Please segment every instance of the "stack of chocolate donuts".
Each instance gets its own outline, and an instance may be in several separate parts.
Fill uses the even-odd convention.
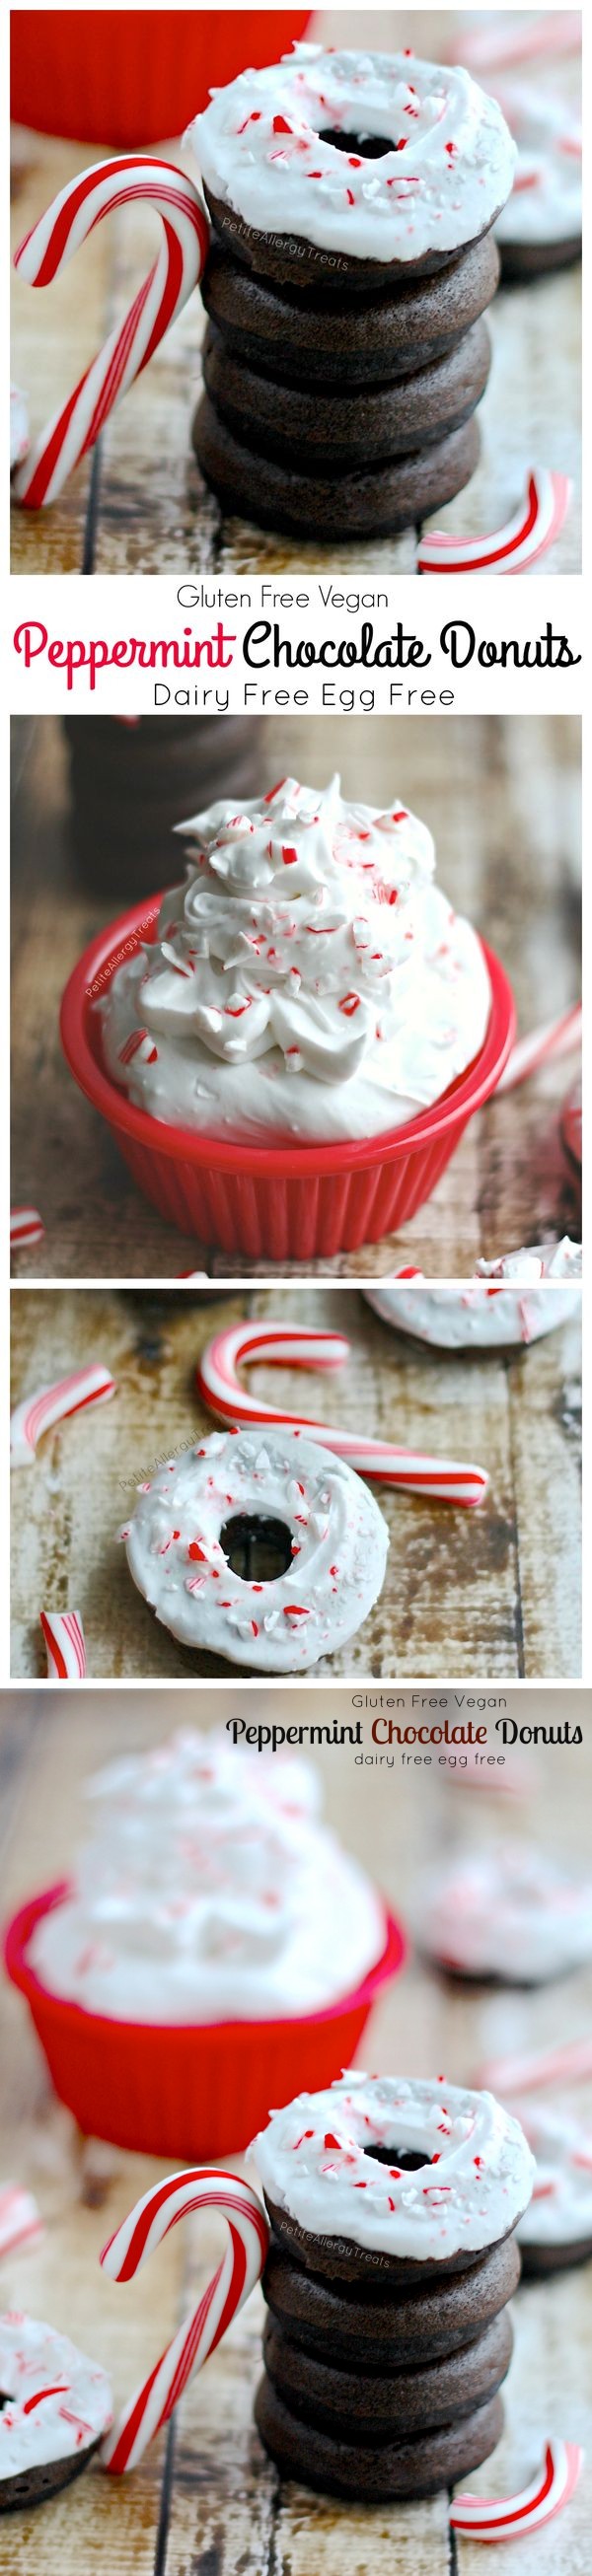
[[[283,2472],[321,2490],[370,2501],[421,2497],[456,2481],[487,2458],[500,2438],[504,2415],[498,2391],[511,2361],[512,2328],[506,2306],[520,2278],[520,2258],[513,2231],[530,2194],[535,2166],[521,2129],[491,2096],[428,2082],[366,2077],[354,2070],[324,2093],[304,2096],[275,2115],[255,2147],[273,2233],[262,2284],[269,2312],[264,2335],[265,2374],[257,2392],[255,2415],[262,2441]]]
[[[194,129],[214,233],[201,289],[209,317],[204,356],[205,393],[195,416],[193,439],[202,471],[226,509],[243,511],[260,523],[329,541],[404,529],[457,493],[473,473],[480,449],[474,412],[487,384],[491,349],[483,315],[498,286],[499,258],[490,227],[510,191],[515,153],[500,110],[464,72],[399,56],[325,54],[306,45],[285,63],[245,75],[217,95]]]

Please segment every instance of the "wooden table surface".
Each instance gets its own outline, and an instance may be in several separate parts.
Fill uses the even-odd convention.
[[[198,1353],[220,1325],[251,1315],[346,1332],[351,1353],[328,1398],[313,1372],[270,1366],[248,1370],[249,1385],[271,1404],[335,1420],[403,1446],[481,1464],[492,1480],[485,1502],[475,1513],[381,1487],[378,1499],[392,1535],[384,1591],[353,1642],[320,1668],[326,1680],[342,1673],[374,1677],[579,1678],[580,1585],[578,1325],[573,1323],[512,1358],[440,1355],[384,1325],[355,1290],[291,1287],[204,1301],[199,1292],[32,1291],[12,1293],[13,1402],[80,1366],[103,1362],[117,1381],[116,1398],[43,1436],[34,1464],[13,1472],[13,1678],[38,1678],[45,1668],[38,1618],[40,1608],[78,1609],[86,1632],[89,1678],[175,1680],[228,1676],[228,1666],[204,1653],[192,1653],[157,1623],[130,1579],[124,1547],[114,1542],[141,1481],[149,1479],[158,1458],[171,1456],[213,1423],[196,1397],[194,1381]]]
[[[85,458],[54,507],[36,514],[12,510],[12,563],[14,571],[107,573],[156,572],[216,574],[222,580],[261,572],[340,576],[351,572],[352,546],[294,542],[222,513],[198,472],[190,442],[191,422],[200,387],[200,346],[206,320],[197,290],[155,354],[145,374],[110,418],[92,461]],[[425,522],[468,536],[502,526],[521,501],[528,467],[537,463],[569,473],[575,492],[566,526],[551,552],[534,567],[534,576],[580,571],[580,397],[581,283],[578,268],[499,292],[489,317],[493,354],[491,377],[481,411],[482,461],[467,490]],[[14,278],[12,374],[28,396],[32,431],[37,432],[77,381],[118,316],[123,315],[154,253],[155,217],[136,204],[102,225],[50,289],[34,293],[20,278]],[[80,169],[104,156],[101,150],[16,129],[13,154],[13,240],[15,248],[57,194]],[[415,532],[363,543],[365,577],[415,571]],[[416,13],[417,50],[444,51],[448,29],[458,30],[459,13]],[[392,12],[372,13],[373,42],[391,47],[408,38]],[[195,176],[193,157],[176,142],[163,145],[164,154]],[[352,42],[340,15],[325,40]]]
[[[222,2347],[187,2390],[170,2438],[159,2437],[135,2475],[116,2483],[93,2465],[60,2499],[0,2524],[1,2576],[118,2576],[312,2576],[440,2576],[483,2576],[479,2544],[449,2535],[446,2494],[410,2507],[344,2507],[280,2479],[263,2452],[252,2422],[252,2400],[260,2369],[261,2296],[256,2290]],[[98,2271],[98,2252],[135,2200],[164,2170],[155,2161],[82,2139],[68,2113],[57,2105],[22,1997],[0,1982],[0,2175],[32,2187],[46,2225],[42,2243],[3,2259],[1,2302],[50,2320],[109,2369],[118,2407],[142,2378],[212,2265],[207,2223],[184,2222],[132,2285],[117,2288]],[[402,1779],[354,1769],[349,1752],[319,1753],[329,1818],[405,1919],[420,1866],[458,1839],[480,1830],[529,1831],[569,1864],[586,1866],[586,1805],[590,1797],[590,1764],[585,1749],[560,1756],[550,1748],[526,1755],[526,1795],[496,1800],[409,1770]],[[179,1717],[173,1693],[62,1692],[3,1695],[0,1713],[0,1838],[4,1914],[67,1870],[82,1833],[80,1786],[90,1771],[123,1752],[157,1745]],[[453,2081],[470,2083],[485,2057],[580,2037],[591,2019],[592,1976],[588,1971],[535,1991],[450,1988],[413,1956],[366,2028],[361,2055],[368,2068],[428,2076],[443,2066]],[[470,2479],[483,2494],[516,2492],[533,2476],[550,2433],[592,2445],[589,2392],[591,2266],[521,2288],[514,2302],[515,2349],[505,2393],[506,2428],[495,2457]],[[488,2548],[488,2576],[587,2576],[592,2508],[589,2468],[568,2511],[540,2533]],[[566,1713],[564,1695],[529,1700],[530,1712],[556,1722]],[[350,1718],[348,1694],[323,1693],[322,1717]],[[202,1693],[189,1705],[192,1721],[204,1725]],[[524,1699],[510,1693],[508,1712],[524,1715]],[[276,1693],[273,1715],[286,1717],[286,1694]],[[585,1720],[590,1734],[590,1693],[585,1693]]]
[[[287,771],[320,786],[339,768],[344,794],[381,806],[398,795],[427,821],[435,835],[439,882],[498,951],[514,983],[520,1029],[525,1032],[561,1012],[580,991],[579,799],[580,725],[576,719],[524,717],[371,717],[347,726],[340,717],[258,719],[262,789]],[[69,971],[93,934],[138,894],[122,877],[119,896],[102,903],[74,875],[67,848],[67,784],[63,743],[55,720],[14,721],[14,796],[12,844],[13,1202],[38,1206],[47,1229],[41,1245],[15,1256],[16,1277],[172,1277],[196,1267],[214,1276],[277,1275],[269,1260],[253,1265],[177,1233],[139,1194],[104,1123],[79,1092],[64,1064],[58,1033],[59,999]],[[474,1118],[432,1198],[400,1234],[318,1266],[325,1275],[372,1276],[411,1261],[433,1276],[471,1274],[477,1259],[565,1233],[580,1237],[580,1192],[561,1149],[558,1118],[577,1066],[561,1060]],[[171,875],[179,866],[178,846],[171,841]]]

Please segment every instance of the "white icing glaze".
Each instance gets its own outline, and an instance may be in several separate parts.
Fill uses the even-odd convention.
[[[567,105],[562,109],[554,99],[516,87],[504,94],[504,110],[519,149],[512,191],[495,225],[497,239],[528,246],[572,240],[582,233],[582,166],[581,137]]]
[[[458,249],[485,232],[511,191],[516,151],[498,104],[461,67],[424,62],[412,53],[326,52],[314,44],[299,44],[278,64],[245,73],[211,97],[210,104],[188,129],[206,185],[248,225],[271,236],[293,237],[346,258],[409,262]],[[393,146],[380,158],[363,156],[363,138],[379,137]],[[335,131],[358,137],[349,153],[319,137]]]
[[[112,2421],[111,2387],[105,2372],[52,2327],[13,2310],[0,2316],[0,2390],[11,2401],[0,2409],[0,2480],[32,2471],[40,2465],[78,2454],[105,2434]]]
[[[163,2025],[275,2018],[323,2008],[360,1983],[381,1955],[386,1938],[383,1908],[367,1877],[318,1817],[319,1791],[315,1772],[296,1756],[243,1751],[224,1735],[182,1730],[161,1748],[114,1763],[87,1784],[93,1812],[93,1837],[77,1856],[71,1896],[40,1919],[29,1943],[28,1961],[48,1989],[108,2017]]]
[[[371,1136],[392,1129],[437,1099],[474,1059],[485,1037],[490,1009],[489,978],[476,934],[433,885],[434,847],[427,827],[398,802],[386,813],[340,799],[338,777],[321,795],[289,778],[242,810],[225,800],[181,827],[191,849],[187,883],[164,897],[156,939],[119,968],[100,1002],[104,1061],[113,1080],[155,1118],[209,1133],[269,1141],[274,1133],[291,1142]]]
[[[430,2081],[367,2075],[351,2069],[325,2091],[302,2095],[272,2117],[252,2148],[266,2195],[313,2235],[340,2238],[403,2259],[447,2259],[459,2250],[478,2251],[501,2239],[514,2226],[529,2199],[535,2165],[519,2123],[487,2092],[467,2091],[447,2084],[444,2078]],[[425,2152],[425,2164],[414,2171],[376,2162],[369,2152],[373,2145],[392,2145],[401,2152]]]
[[[422,1948],[441,1962],[473,1975],[496,1976],[518,1982],[539,1983],[583,1964],[592,1954],[592,1881],[579,1880],[574,1871],[568,1873],[534,1846],[516,1841],[469,1853],[430,1876],[421,1889],[416,1910],[416,1929]]]
[[[368,1487],[345,1462],[297,1432],[268,1425],[211,1435],[166,1468],[142,1492],[124,1538],[132,1577],[161,1622],[186,1644],[266,1672],[304,1670],[348,1641],[364,1620],[382,1588],[388,1545],[387,1525]],[[231,1572],[220,1543],[220,1532],[233,1516],[254,1515],[279,1519],[292,1535],[292,1559],[286,1571],[268,1583],[251,1583]]]
[[[384,1321],[429,1344],[453,1350],[503,1347],[531,1344],[579,1312],[581,1304],[581,1248],[565,1238],[559,1245],[520,1250],[490,1263],[478,1262],[476,1278],[458,1286],[426,1285],[420,1272],[409,1283],[384,1281],[363,1292],[370,1304]]]
[[[517,2232],[519,2243],[544,2246],[562,2246],[592,2237],[592,2133],[569,2114],[532,2104],[529,2097],[524,2105],[515,2106],[536,2160],[536,2170],[531,2201],[519,2224]]]

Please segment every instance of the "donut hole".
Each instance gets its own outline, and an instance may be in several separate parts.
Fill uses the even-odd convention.
[[[374,135],[362,135],[352,132],[330,128],[319,130],[318,139],[323,143],[328,144],[348,155],[352,154],[367,160],[378,159],[385,156],[396,148],[394,140]]]
[[[396,2167],[404,2171],[416,2171],[434,2161],[428,2155],[411,2149],[401,2149],[395,2144],[377,2144],[364,2147],[364,2154],[371,2159],[390,2168]]]
[[[220,1531],[220,1544],[232,1572],[242,1580],[263,1584],[270,1583],[280,1578],[292,1564],[293,1550],[293,1537],[289,1526],[278,1518],[268,1517],[255,1513],[242,1513],[230,1517]]]

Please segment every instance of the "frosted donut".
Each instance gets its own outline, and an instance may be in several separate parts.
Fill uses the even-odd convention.
[[[418,1271],[410,1281],[383,1282],[362,1292],[376,1313],[388,1324],[426,1343],[450,1350],[500,1348],[531,1344],[578,1313],[581,1303],[581,1247],[564,1238],[560,1244],[526,1248],[489,1263],[479,1261],[475,1278],[457,1286],[428,1286]]]
[[[400,264],[434,270],[487,231],[510,194],[517,152],[499,106],[461,67],[423,62],[411,53],[325,52],[315,44],[300,44],[278,64],[246,72],[215,94],[189,130],[217,225],[228,233],[238,257],[250,264],[265,235],[273,255],[308,252],[308,281],[312,285],[325,267],[338,276],[351,263]]]
[[[526,2257],[526,2249],[567,2259],[574,2249],[592,2251],[592,2134],[572,2118],[528,2102],[519,2115],[537,2162],[531,2201],[518,2226],[518,2239],[525,2255],[525,2268],[536,2268]]]
[[[80,2474],[112,2422],[111,2388],[105,2372],[52,2327],[14,2310],[0,2316],[0,2391],[5,2402],[0,2409],[0,2510],[44,2500]]]
[[[263,1671],[303,1670],[348,1642],[367,1615],[383,1585],[388,1543],[387,1525],[368,1488],[346,1462],[296,1432],[257,1426],[234,1433],[215,1433],[158,1472],[153,1482],[142,1488],[132,1521],[121,1531],[133,1580],[161,1622],[185,1644]],[[256,1581],[234,1572],[223,1542],[244,1557],[245,1545],[259,1537],[274,1555],[284,1554],[284,1571]]]
[[[420,1888],[416,1912],[417,1937],[424,1951],[445,1969],[470,1980],[494,1979],[502,1984],[537,1985],[583,1966],[592,1955],[592,1879],[578,1879],[574,1871],[566,1871],[533,1845],[512,1841],[469,1852],[431,1875]]]
[[[313,2238],[342,2243],[365,2248],[374,2256],[433,2263],[469,2257],[507,2237],[529,2202],[535,2163],[519,2122],[487,2092],[461,2090],[440,2078],[431,2081],[368,2075],[351,2069],[325,2091],[302,2095],[274,2114],[252,2148],[268,2203]],[[392,2152],[392,2162],[382,2160],[385,2147]]]

